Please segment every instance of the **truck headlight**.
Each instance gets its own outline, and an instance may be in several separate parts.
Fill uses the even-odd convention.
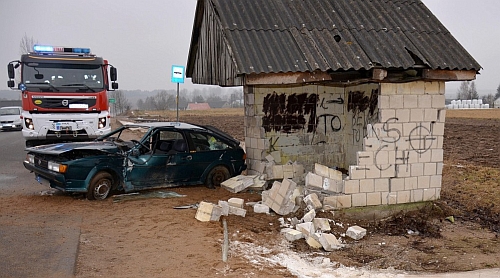
[[[101,129],[105,128],[106,126],[106,117],[101,117],[103,118],[99,118],[98,123],[98,128]]]
[[[49,161],[48,164],[48,169],[53,171],[61,173],[65,173],[67,169],[67,165],[63,164],[61,164],[51,161]]]
[[[25,118],[25,126],[27,129],[34,130],[34,126],[33,122],[31,118]]]

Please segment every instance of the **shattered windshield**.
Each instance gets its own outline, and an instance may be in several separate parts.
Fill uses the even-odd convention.
[[[20,115],[20,110],[17,108],[4,108],[0,109],[0,115]]]
[[[60,91],[59,89],[64,88],[62,89],[72,88],[83,89],[91,91],[95,91],[94,89],[104,89],[104,82],[103,71],[101,65],[89,64],[73,64],[51,63],[26,63],[23,67],[22,81],[27,87],[32,88],[36,87],[43,88],[51,88],[55,91]]]

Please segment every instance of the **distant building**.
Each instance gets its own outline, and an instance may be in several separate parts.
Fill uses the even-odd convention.
[[[188,103],[186,110],[207,110],[211,109],[210,105],[207,103]]]

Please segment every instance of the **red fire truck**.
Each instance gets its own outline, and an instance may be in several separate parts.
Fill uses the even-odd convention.
[[[15,88],[15,71],[20,67],[20,81],[17,87],[21,92],[23,114],[22,112],[23,126],[22,133],[25,139],[27,147],[43,144],[67,141],[87,141],[95,138],[110,131],[110,117],[107,91],[118,90],[117,75],[117,70],[105,60],[92,54],[89,48],[76,48],[56,47],[45,45],[34,45],[34,52],[22,55],[20,60],[11,61],[8,65],[8,87]],[[107,79],[111,79],[111,85]]]

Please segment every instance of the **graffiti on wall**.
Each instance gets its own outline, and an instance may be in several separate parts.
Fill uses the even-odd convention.
[[[265,115],[262,120],[262,124],[266,132],[275,131],[279,132],[290,133],[307,128],[307,132],[314,132],[317,124],[316,119],[316,108],[318,100],[318,95],[305,93],[287,95],[284,93],[280,94],[273,92],[272,94],[268,94],[264,99],[263,106],[263,111]],[[306,116],[308,116],[308,120],[306,120]]]

